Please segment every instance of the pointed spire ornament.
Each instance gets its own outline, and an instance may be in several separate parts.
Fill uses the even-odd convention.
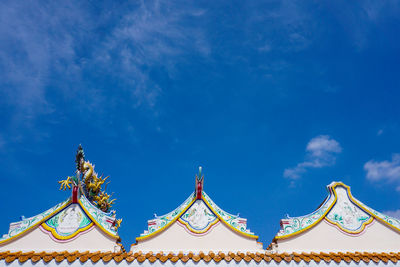
[[[84,162],[85,158],[84,152],[81,144],[79,144],[76,155],[76,161],[75,159],[76,165],[76,167],[77,171],[82,172],[81,167],[82,169],[82,163]]]
[[[203,183],[204,179],[204,175],[202,173],[202,168],[200,165],[198,175],[196,175],[196,183],[195,187],[196,199],[201,199],[202,197]]]

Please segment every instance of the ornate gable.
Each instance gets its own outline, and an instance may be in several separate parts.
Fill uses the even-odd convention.
[[[79,243],[85,239],[91,243],[90,239],[94,241],[92,247],[82,246],[82,250],[107,250],[114,251],[117,243],[120,239],[118,235],[117,230],[122,220],[115,219],[115,211],[109,209],[114,201],[109,199],[109,195],[100,189],[105,180],[100,177],[94,172],[93,167],[90,163],[84,160],[83,148],[79,147],[77,155],[77,167],[76,176],[69,177],[65,180],[59,182],[61,185],[60,189],[71,189],[71,197],[65,201],[38,215],[28,218],[24,218],[22,221],[10,224],[9,232],[0,239],[0,250],[14,250],[15,247],[19,250],[36,250],[40,248],[47,251],[63,251],[73,247],[74,251],[80,248]],[[83,239],[78,239],[81,235]],[[120,246],[117,245],[118,251]]]
[[[400,241],[400,220],[385,215],[370,208],[352,196],[350,187],[340,182],[334,182],[327,186],[329,194],[320,207],[310,214],[298,217],[290,217],[281,220],[281,229],[274,238],[276,244],[279,251],[283,249],[299,251],[303,248],[307,251],[306,247],[313,248],[313,251],[325,251],[328,247],[332,251],[338,251],[342,250],[347,251],[359,251],[364,246],[366,251],[383,250],[391,251],[394,248],[398,249],[398,246],[393,246],[392,241],[396,240]],[[385,241],[386,236],[391,236],[391,241]],[[379,249],[374,248],[380,242]],[[336,232],[331,229],[336,229]]]
[[[195,190],[178,208],[167,214],[148,221],[148,229],[137,238],[137,243],[132,246],[133,250],[148,250],[156,251],[159,246],[157,243],[152,249],[152,245],[147,246],[147,244],[156,242],[157,236],[164,235],[158,239],[168,238],[169,234],[164,234],[170,227],[172,232],[176,232],[176,235],[182,235],[179,229],[173,228],[175,224],[192,236],[203,237],[198,240],[206,240],[208,235],[218,228],[218,232],[222,231],[220,227],[235,237],[239,236],[247,240],[253,240],[255,249],[260,249],[261,246],[256,241],[258,237],[247,228],[247,220],[238,216],[227,213],[217,206],[203,190],[203,184],[204,178],[200,169],[199,173],[196,177]],[[188,238],[192,241],[191,245],[194,251],[196,249],[195,240]],[[146,245],[142,243],[147,242]],[[240,245],[240,240],[238,244]]]

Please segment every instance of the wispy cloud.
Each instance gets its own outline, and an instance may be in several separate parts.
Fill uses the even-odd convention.
[[[185,61],[184,56],[193,53],[202,56],[208,56],[210,49],[204,30],[200,27],[196,26],[195,22],[203,17],[205,11],[186,2],[182,5],[176,3],[159,1],[142,1],[138,7],[125,15],[120,22],[96,52],[96,57],[99,62],[107,66],[113,66],[112,70],[131,90],[131,94],[136,101],[137,106],[144,103],[154,107],[156,99],[163,90],[161,85],[151,77],[151,71],[158,70],[170,78],[176,74],[176,65]]]
[[[356,2],[348,2],[349,7],[343,10],[343,3],[330,3],[328,4],[333,10],[338,22],[342,25],[343,29],[347,32],[349,40],[350,40],[358,51],[362,51],[368,47],[370,42],[376,38],[376,29],[381,27],[385,29],[388,22],[391,24],[393,19],[396,21],[400,13],[400,2],[395,0],[379,1],[374,1],[366,0],[368,1]],[[334,12],[339,10],[343,12]]]
[[[317,168],[321,168],[327,166],[331,166],[335,164],[336,160],[336,155],[340,153],[342,149],[339,143],[328,135],[321,135],[311,139],[307,145],[306,150],[306,159],[302,162],[297,164],[295,167],[291,168],[285,169],[283,175],[285,178],[296,179],[300,178],[303,173],[310,169]]]
[[[51,112],[53,108],[46,97],[47,87],[51,79],[51,74],[58,70],[68,73],[67,69],[73,69],[75,54],[74,47],[75,39],[79,36],[80,30],[72,30],[72,24],[87,25],[85,14],[79,9],[79,4],[70,2],[64,3],[45,3],[5,1],[0,4],[0,85],[2,89],[0,94],[7,105],[11,104],[15,107],[14,114],[21,117],[26,121],[31,119],[40,114]]]
[[[299,1],[289,1],[286,0],[271,4],[271,2],[266,3],[256,2],[251,8],[249,19],[248,23],[252,26],[265,23],[272,26],[268,27],[265,27],[261,33],[257,32],[254,36],[254,41],[259,44],[258,50],[261,52],[267,52],[273,50],[277,50],[283,52],[298,52],[307,48],[312,44],[314,37],[312,34],[318,24],[314,24],[313,15],[303,2]],[[279,35],[275,34],[276,29],[279,29]],[[252,36],[253,32],[248,34]],[[247,28],[252,29],[252,27]]]
[[[145,105],[154,106],[157,97],[163,89],[154,77],[155,69],[172,78],[176,72],[175,65],[183,62],[186,54],[193,53],[206,57],[210,52],[210,47],[207,41],[206,35],[201,26],[197,26],[195,22],[200,20],[206,11],[188,3],[164,2],[156,0],[141,2],[137,5],[110,11],[113,16],[113,24],[107,24],[109,15],[92,11],[90,6],[84,6],[78,2],[37,4],[32,2],[22,4],[14,1],[7,1],[0,4],[0,85],[2,89],[0,93],[5,104],[14,106],[15,114],[21,114],[25,121],[53,111],[56,107],[48,97],[54,89],[66,91],[58,94],[62,103],[68,102],[74,99],[87,101],[89,95],[91,104],[82,105],[90,108],[96,102],[98,108],[117,99],[109,99],[109,95],[101,88],[91,89],[82,73],[86,71],[111,78],[116,78],[119,82],[113,89],[130,95],[132,106]],[[105,23],[110,27],[107,31],[101,30]],[[57,76],[65,80],[54,79]],[[87,88],[82,91],[76,88]]]
[[[364,164],[364,169],[366,172],[366,178],[371,181],[385,181],[393,183],[400,184],[400,154],[392,154],[392,158],[390,161],[388,160],[379,161],[371,160]]]
[[[252,10],[251,19],[251,23],[267,23],[273,27],[266,27],[265,34],[260,38],[258,31],[255,37],[260,43],[258,50],[262,52],[263,43],[268,44],[272,51],[299,52],[307,49],[329,37],[325,35],[327,27],[327,20],[323,21],[320,20],[322,10],[331,12],[332,17],[339,26],[338,29],[345,31],[344,42],[348,41],[353,45],[356,50],[362,50],[366,48],[373,39],[372,36],[377,27],[383,26],[389,21],[398,17],[400,13],[400,2],[395,0],[379,1],[368,0],[360,2],[331,2],[317,3],[301,1],[292,1],[282,0],[275,3],[273,1],[263,2],[257,2]],[[274,31],[279,28],[279,35],[275,36]]]
[[[165,2],[154,0],[125,5],[124,7],[108,9],[103,6],[99,9],[94,5],[71,1],[64,3],[46,3],[6,1],[0,3],[0,105],[7,108],[10,115],[3,124],[4,139],[2,143],[4,148],[7,142],[13,142],[15,133],[24,129],[24,135],[43,136],[46,130],[37,126],[42,119],[55,122],[60,121],[66,116],[64,111],[74,109],[79,111],[81,120],[89,120],[100,128],[105,122],[105,116],[111,116],[119,109],[134,110],[140,108],[154,111],[148,112],[150,117],[157,113],[157,100],[164,92],[165,79],[173,80],[179,74],[176,65],[183,64],[194,55],[205,58],[210,54],[210,48],[206,34],[199,22],[205,14],[204,10],[190,3]],[[106,83],[96,82],[101,78]]]
[[[59,119],[63,116],[54,115],[57,109],[57,104],[61,105],[70,99],[57,99],[57,95],[71,95],[77,89],[62,85],[67,81],[80,74],[80,64],[77,58],[76,48],[92,28],[92,21],[80,3],[72,1],[62,3],[48,2],[39,3],[32,1],[21,2],[11,1],[1,1],[0,6],[0,106],[4,107],[7,115],[2,122],[2,133],[3,137],[0,141],[3,151],[12,143],[21,143],[25,139],[37,141],[44,140],[49,135],[45,127],[37,127],[40,118],[46,118],[46,122],[52,123]]]

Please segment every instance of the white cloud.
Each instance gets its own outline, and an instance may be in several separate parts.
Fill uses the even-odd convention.
[[[396,210],[390,211],[385,211],[382,213],[392,217],[399,219],[400,219],[400,209]]]
[[[156,1],[142,1],[136,9],[126,14],[118,25],[95,52],[100,65],[111,66],[116,76],[127,84],[135,101],[135,105],[146,104],[154,106],[157,98],[164,89],[151,76],[150,71],[155,68],[161,71],[171,78],[176,74],[176,65],[186,61],[186,55],[191,53],[205,57],[209,56],[210,50],[204,29],[195,24],[204,16],[205,11],[188,3],[179,3]]]
[[[73,2],[40,4],[29,2],[24,3],[13,1],[0,2],[0,67],[1,71],[0,75],[1,97],[8,105],[12,104],[15,108],[15,115],[22,117],[22,120],[30,120],[41,114],[52,112],[53,108],[46,98],[47,88],[53,71],[61,71],[65,76],[75,65],[74,60],[76,56],[74,49],[74,39],[79,37],[80,31],[71,26],[75,24],[87,26],[87,17],[81,10],[78,3]]]
[[[367,173],[366,176],[368,180],[372,181],[376,181],[385,180],[391,182],[400,182],[400,154],[393,154],[391,161],[386,160],[380,161],[371,160],[365,163],[364,169]]]
[[[0,106],[8,107],[7,123],[3,123],[4,138],[0,140],[0,149],[12,142],[19,142],[27,136],[31,139],[45,140],[46,129],[37,126],[43,118],[48,122],[59,123],[68,117],[63,110],[78,110],[83,120],[90,120],[93,125],[103,129],[111,118],[105,120],[122,107],[133,110],[143,107],[155,120],[159,111],[157,104],[158,97],[164,93],[162,85],[167,78],[173,80],[178,74],[176,65],[183,65],[193,58],[193,54],[204,59],[209,56],[210,50],[202,22],[206,12],[191,3],[162,2],[158,0],[144,1],[118,9],[100,9],[94,13],[90,5],[73,0],[62,3],[46,3],[7,1],[0,2]],[[97,82],[99,76],[103,82]]]
[[[340,153],[343,150],[338,142],[327,135],[321,135],[311,139],[307,145],[306,150],[306,160],[302,162],[297,164],[295,168],[289,168],[285,169],[283,175],[285,178],[296,179],[300,178],[302,174],[306,172],[308,169],[317,168],[334,165],[336,161],[336,155]]]
[[[319,24],[315,24],[313,15],[309,11],[309,7],[301,1],[282,0],[274,4],[262,2],[255,2],[249,5],[251,13],[247,22],[250,26],[247,27],[250,36],[254,36],[254,42],[259,42],[258,51],[263,52],[267,52],[273,49],[275,51],[294,52],[298,52],[308,48],[312,44],[317,27],[315,27]],[[256,32],[252,31],[254,25],[258,25],[261,24],[267,24],[271,26],[264,28],[262,32]],[[279,35],[275,35],[276,29],[279,29]]]
[[[52,113],[57,107],[49,96],[59,89],[60,103],[68,102],[72,99],[83,102],[83,107],[90,109],[103,109],[111,103],[118,102],[122,93],[130,96],[124,101],[130,101],[133,108],[143,104],[145,106],[154,106],[157,97],[163,89],[152,75],[151,71],[156,69],[170,77],[174,77],[176,64],[181,64],[189,53],[194,53],[200,56],[208,56],[210,49],[201,22],[206,11],[188,3],[164,2],[157,0],[139,2],[133,7],[94,13],[86,5],[76,1],[61,3],[37,4],[33,2],[22,3],[14,1],[0,2],[0,99],[0,104],[12,105],[15,109],[13,114],[18,116],[17,121],[31,121],[37,117]],[[116,98],[111,100],[105,89],[91,86],[83,76],[84,71],[118,79]],[[109,31],[99,35],[98,30],[109,24],[111,16],[113,19]]]

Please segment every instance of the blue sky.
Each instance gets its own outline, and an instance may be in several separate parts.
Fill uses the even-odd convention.
[[[279,228],[279,220],[287,214],[298,216],[314,211],[327,194],[325,186],[332,181],[340,180],[351,186],[354,196],[378,210],[400,217],[400,127],[399,114],[400,6],[398,0],[353,2],[285,1],[123,1],[69,1],[65,2],[5,1],[0,2],[0,173],[3,190],[0,205],[3,215],[0,224],[1,232],[6,233],[10,222],[19,220],[20,215],[32,216],[66,199],[70,193],[60,191],[57,181],[73,174],[75,152],[79,143],[83,145],[87,159],[96,164],[96,171],[110,177],[109,191],[115,192],[117,216],[124,219],[119,232],[127,248],[144,229],[154,213],[163,214],[177,207],[194,189],[194,175],[201,164],[205,175],[204,190],[226,211],[248,218],[248,225],[267,246]]]

